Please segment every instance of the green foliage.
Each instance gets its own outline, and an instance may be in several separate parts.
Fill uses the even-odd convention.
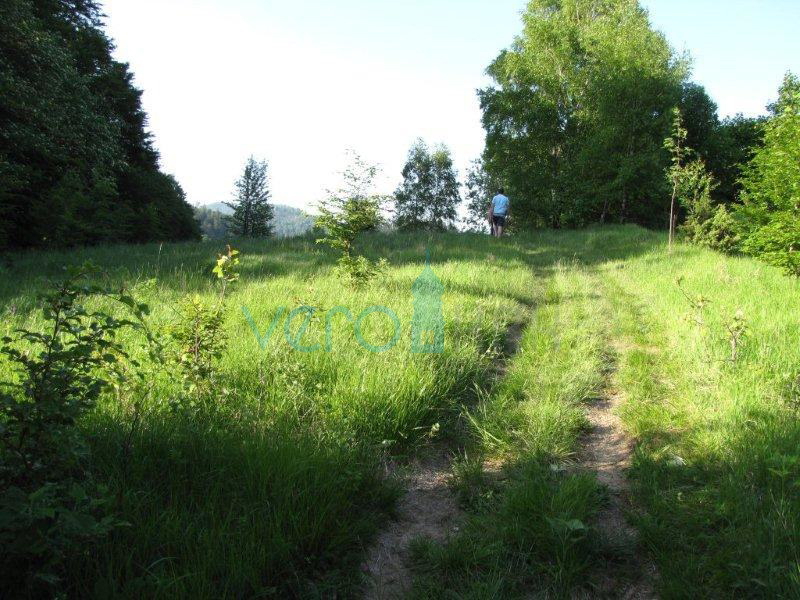
[[[674,108],[671,135],[664,140],[664,146],[670,155],[671,165],[667,171],[667,176],[672,188],[669,218],[669,244],[671,249],[678,217],[677,210],[677,202],[682,189],[687,187],[687,180],[690,174],[686,170],[686,163],[692,155],[692,150],[685,145],[689,133],[683,126],[680,109]]]
[[[12,486],[0,493],[0,565],[5,573],[0,589],[11,597],[26,589],[30,596],[55,594],[65,576],[64,563],[67,558],[90,546],[102,537],[124,524],[111,514],[112,507],[104,489],[85,477],[81,480],[63,478],[57,482],[47,481],[35,488]]]
[[[724,205],[711,206],[703,201],[703,208],[694,214],[690,214],[686,222],[681,226],[680,230],[691,243],[729,254],[735,253],[740,250],[741,239],[738,230],[738,225],[734,216],[728,208]]]
[[[800,168],[800,79],[788,73],[781,87],[779,101],[772,107],[775,114],[764,126],[764,146],[756,151],[751,162],[746,166],[742,180],[744,190],[742,194],[742,206],[737,208],[736,214],[741,224],[742,247],[744,251],[781,268],[788,273],[800,276]]]
[[[716,139],[720,124],[717,112],[718,107],[709,96],[704,87],[694,82],[686,82],[682,88],[682,94],[679,105],[680,112],[687,135],[685,142],[687,147],[692,148],[704,162],[709,162],[717,150],[716,146]]]
[[[158,155],[145,128],[146,116],[141,107],[141,92],[134,87],[128,66],[112,59],[113,44],[102,31],[100,8],[93,2],[30,2],[26,0],[9,0],[0,6],[0,195],[0,248],[86,244],[108,241],[136,241],[194,239],[200,235],[179,185],[158,170]]]
[[[212,272],[224,285],[237,281],[239,278],[238,268],[240,263],[239,251],[234,249],[230,246],[227,246],[226,253],[219,255]],[[223,286],[222,294],[224,298],[225,289]]]
[[[677,192],[678,198],[688,215],[687,223],[690,227],[694,224],[709,220],[713,214],[711,194],[716,184],[712,175],[708,172],[702,159],[696,159],[684,165],[673,175],[677,180],[678,185]]]
[[[101,394],[120,373],[119,363],[130,361],[127,352],[115,337],[125,328],[142,328],[141,319],[149,309],[124,292],[112,296],[132,309],[137,321],[120,320],[102,311],[90,311],[80,302],[92,297],[109,296],[109,291],[85,283],[93,268],[70,269],[65,280],[52,292],[46,295],[43,316],[48,328],[44,333],[21,328],[14,337],[4,337],[1,352],[15,368],[15,379],[4,384],[0,397],[0,542],[0,564],[7,575],[0,586],[7,591],[23,585],[32,591],[56,585],[63,574],[63,560],[120,523],[108,513],[102,489],[94,483],[88,464],[88,447],[77,425],[80,419],[95,406]]]
[[[205,407],[205,401],[210,399],[218,384],[217,364],[226,345],[226,336],[223,329],[224,316],[220,306],[208,307],[200,297],[195,295],[185,298],[178,308],[178,321],[169,328],[169,335],[177,347],[174,359],[183,383],[182,397],[175,399],[174,407],[179,408],[183,406],[194,409]]]
[[[765,117],[753,118],[747,118],[741,115],[724,119],[717,127],[712,140],[712,148],[705,158],[709,168],[719,183],[713,195],[717,202],[730,205],[739,203],[741,198],[742,185],[741,181],[742,169],[752,159],[753,153],[763,145],[763,127],[766,121]]]
[[[359,156],[354,154],[351,165],[342,173],[344,184],[338,191],[329,192],[329,197],[318,205],[319,216],[314,224],[325,232],[325,237],[317,239],[317,243],[325,244],[339,252],[338,267],[354,286],[362,286],[371,279],[385,266],[382,262],[374,263],[367,258],[356,253],[354,243],[359,234],[374,229],[382,222],[381,208],[386,199],[373,191],[374,182],[378,172],[376,166],[365,163]]]
[[[761,145],[763,124],[767,120],[763,117],[755,118],[746,118],[741,115],[727,118],[720,123],[717,113],[717,106],[701,85],[692,82],[684,84],[679,107],[686,133],[685,145],[693,150],[697,158],[701,159],[713,175],[717,183],[711,193],[714,204],[729,205],[739,202],[742,187],[740,181],[742,166],[749,162],[755,149]]]
[[[435,147],[431,152],[423,140],[419,139],[409,151],[408,158],[402,172],[403,181],[395,193],[395,225],[401,229],[430,229],[442,231],[453,227],[457,214],[457,207],[461,200],[457,178],[449,149],[443,145]]]
[[[678,103],[686,71],[684,62],[676,59],[663,35],[651,29],[646,13],[635,0],[567,0],[555,3],[549,0],[532,0],[524,14],[524,30],[509,50],[503,52],[487,70],[497,85],[479,92],[487,136],[485,158],[487,171],[504,182],[515,203],[515,218],[526,226],[578,225],[600,220],[632,220],[649,224],[661,224],[668,207],[661,173],[666,162],[661,143],[669,128],[670,108]]]
[[[220,292],[213,306],[207,305],[199,295],[192,295],[185,298],[178,309],[179,320],[168,328],[169,335],[175,345],[174,360],[182,381],[182,396],[173,403],[175,408],[189,408],[195,410],[209,406],[209,402],[223,394],[219,380],[218,363],[227,345],[227,336],[224,330],[224,315],[227,287],[239,279],[239,252],[228,245],[226,253],[219,256],[212,272],[220,283]]]
[[[112,226],[111,231],[117,231],[125,240],[139,243],[156,240],[165,241],[195,240],[200,238],[199,226],[187,201],[183,189],[174,177],[146,167],[128,167],[118,176],[118,187],[120,195],[124,197],[132,207],[124,212],[109,213],[101,226],[108,224],[108,220],[118,219],[120,221]],[[93,231],[98,231],[98,225],[94,224]]]
[[[269,201],[270,195],[267,170],[268,166],[266,161],[257,162],[252,155],[246,163],[242,176],[236,183],[236,197],[233,202],[224,204],[233,210],[233,214],[229,219],[229,229],[233,235],[249,237],[266,237],[272,235],[274,210]]]
[[[680,228],[685,237],[690,243],[729,253],[738,250],[739,239],[733,217],[724,205],[715,205],[711,197],[718,184],[712,174],[708,172],[703,158],[698,158],[695,149],[688,146],[689,132],[683,125],[681,111],[676,108],[674,112],[672,135],[665,140],[664,145],[670,154],[672,163],[667,172],[667,179],[672,187],[672,196],[670,238],[671,243],[678,217],[679,204],[687,216],[685,222]]]
[[[731,320],[724,325],[727,333],[727,341],[729,345],[730,351],[728,360],[732,363],[737,362],[743,345],[748,335],[748,324],[744,314],[741,310],[737,311]]]
[[[483,159],[473,161],[468,171],[465,184],[466,190],[465,196],[467,203],[467,209],[466,224],[469,231],[485,232],[488,226],[487,217],[489,206],[493,197],[502,186],[487,172]]]

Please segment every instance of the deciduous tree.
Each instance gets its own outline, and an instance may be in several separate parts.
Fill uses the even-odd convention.
[[[531,0],[524,15],[524,29],[511,48],[501,53],[488,70],[496,85],[479,92],[487,136],[486,169],[504,181],[515,201],[515,216],[521,224],[556,226],[581,224],[593,221],[630,220],[650,224],[663,223],[669,205],[662,175],[667,159],[661,143],[669,130],[670,111],[679,101],[687,70],[685,62],[674,54],[664,37],[650,26],[647,15],[636,0]]]
[[[410,150],[407,161],[402,172],[403,181],[395,193],[395,224],[402,229],[422,228],[444,230],[454,226],[457,215],[457,207],[461,200],[457,175],[449,150],[446,146],[441,145],[429,150],[424,141],[418,140]]]
[[[778,101],[771,107],[774,115],[764,127],[764,146],[756,151],[752,160],[745,168],[743,179],[742,206],[737,209],[743,239],[742,246],[744,251],[759,257],[796,275],[800,275],[800,167],[800,79],[795,75],[787,74],[781,87]]]

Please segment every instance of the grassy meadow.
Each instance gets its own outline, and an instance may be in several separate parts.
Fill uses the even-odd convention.
[[[603,568],[625,569],[632,555],[646,552],[658,569],[655,588],[663,598],[783,597],[800,595],[800,320],[800,283],[761,263],[681,245],[668,255],[664,235],[632,226],[516,235],[502,240],[467,234],[370,235],[359,242],[368,257],[389,259],[389,269],[363,290],[353,290],[334,272],[335,256],[309,239],[241,241],[241,279],[229,289],[225,320],[228,343],[220,362],[222,380],[216,405],[186,412],[173,406],[181,387],[169,370],[153,367],[152,390],[138,408],[109,394],[83,423],[97,479],[107,485],[123,525],[95,547],[69,555],[63,591],[73,597],[240,598],[261,597],[358,598],[364,582],[359,566],[372,539],[392,515],[402,483],[384,476],[387,458],[400,462],[443,443],[455,449],[452,487],[466,514],[463,528],[444,544],[419,539],[414,545],[412,598],[506,598],[591,593]],[[102,267],[110,284],[124,286],[152,309],[150,320],[156,329],[174,321],[181,298],[195,294],[210,301],[219,293],[210,273],[221,244],[207,243],[129,246],[7,255],[0,269],[0,336],[44,326],[36,297],[65,266],[90,260]],[[585,405],[610,389],[624,396],[620,416],[637,445],[631,477],[637,510],[628,515],[641,534],[640,548],[618,548],[598,534],[593,522],[606,500],[604,489],[578,465]],[[445,349],[440,355],[411,352],[412,283],[424,268],[426,249],[444,287]],[[390,308],[402,323],[399,343],[382,354],[359,346],[345,314],[325,318],[331,308],[346,307],[354,317],[376,304]],[[300,352],[287,343],[282,320],[261,344],[242,313],[246,306],[262,336],[282,306],[289,311],[304,305],[318,308],[302,338],[303,346],[322,345],[317,352]],[[362,321],[363,338],[378,347],[392,338],[391,320],[374,313]],[[145,356],[139,334],[125,333],[122,341]],[[510,353],[506,338],[521,329],[519,348]],[[486,462],[499,465],[499,477],[485,474]],[[7,364],[0,362],[0,378],[13,378]],[[332,349],[324,351],[328,323]],[[302,315],[288,329],[296,335]]]

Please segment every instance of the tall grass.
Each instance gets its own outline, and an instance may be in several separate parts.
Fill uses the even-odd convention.
[[[415,598],[438,598],[448,594],[468,598],[527,597],[532,589],[562,597],[584,586],[595,545],[589,527],[603,499],[594,476],[573,471],[581,431],[587,426],[582,402],[599,394],[604,382],[604,350],[602,306],[584,269],[571,261],[549,265],[548,274],[540,277],[530,299],[534,308],[516,353],[508,358],[508,366],[501,369],[502,378],[485,392],[482,402],[467,410],[474,438],[463,461],[455,466],[455,488],[471,516],[460,533],[442,546],[421,542],[416,546]],[[485,460],[504,460],[502,481],[483,472]]]
[[[307,240],[242,242],[242,279],[230,292],[225,326],[231,341],[221,361],[222,383],[215,406],[188,414],[172,410],[168,399],[180,393],[180,386],[165,372],[154,377],[152,394],[138,414],[110,395],[82,425],[89,439],[97,477],[110,488],[120,518],[129,523],[88,553],[77,552],[70,558],[66,590],[77,596],[228,597],[347,594],[360,584],[357,565],[374,531],[390,512],[397,490],[382,477],[385,454],[406,455],[438,424],[439,435],[450,435],[460,405],[491,368],[488,350],[518,309],[517,299],[531,283],[531,275],[514,252],[477,237],[465,246],[458,236],[420,236],[401,239],[381,235],[367,240],[366,251],[386,256],[393,265],[383,279],[364,290],[354,291],[333,274],[333,257]],[[105,269],[112,284],[125,285],[151,306],[154,326],[166,325],[177,317],[174,306],[187,293],[209,299],[215,294],[210,273],[218,246],[207,243],[90,249],[67,253],[24,254],[10,257],[0,290],[5,318],[0,334],[21,326],[34,329],[41,325],[34,297],[63,266],[91,260]],[[325,310],[341,305],[356,315],[369,306],[384,305],[396,313],[403,326],[397,346],[379,355],[362,348],[346,318],[332,319],[332,351],[297,352],[286,341],[282,322],[262,349],[240,309],[245,305],[263,334],[281,305],[291,310],[304,304],[320,309],[302,339],[304,346],[325,341]],[[411,353],[412,283],[423,268],[426,248],[431,250],[434,269],[445,285],[446,346],[442,354]],[[363,322],[363,337],[377,347],[392,337],[390,322],[378,314]],[[511,276],[509,285],[498,286],[499,263]],[[131,336],[121,340],[131,347],[140,347],[143,341]],[[0,375],[11,376],[6,365],[0,365]],[[301,318],[289,330],[296,335]],[[497,249],[501,258],[487,259]]]
[[[487,480],[474,460],[456,468],[457,489],[472,513],[465,532],[445,546],[420,545],[418,595],[433,598],[452,585],[466,597],[520,597],[535,589],[570,595],[579,587],[592,589],[586,562],[597,565],[609,557],[594,554],[602,548],[578,542],[560,545],[548,535],[553,506],[590,520],[597,505],[589,486],[571,492],[572,505],[559,493],[565,479],[541,468],[521,474],[513,467],[526,450],[555,461],[574,448],[578,421],[563,417],[596,381],[590,374],[605,365],[591,343],[606,347],[615,359],[610,376],[625,400],[620,410],[626,428],[638,443],[631,475],[640,512],[629,515],[642,532],[643,551],[648,550],[658,566],[657,589],[664,598],[709,597],[794,597],[800,594],[800,463],[798,409],[800,382],[800,282],[758,262],[680,245],[670,255],[661,235],[634,228],[600,228],[579,232],[544,233],[533,238],[529,258],[535,273],[550,279],[539,299],[539,307],[508,375],[481,406],[475,420],[477,450],[507,455],[511,467],[500,483]],[[563,305],[566,296],[555,291],[565,259],[573,265],[568,274],[595,310],[582,315]],[[730,325],[738,312],[745,320],[748,331],[732,361]],[[524,552],[509,552],[508,526],[525,536]],[[711,301],[699,316],[685,296],[703,295]],[[569,315],[555,329],[549,326],[548,311]],[[520,388],[517,377],[528,383],[529,397],[508,394]],[[569,339],[566,355],[550,340]],[[524,506],[525,519],[516,518],[512,506]],[[536,337],[544,343],[529,346]]]
[[[679,245],[670,256],[663,236],[634,227],[606,227],[577,232],[543,232],[500,240],[464,235],[367,235],[362,250],[372,258],[387,256],[392,267],[366,290],[352,291],[333,274],[334,257],[308,239],[242,242],[242,281],[231,290],[225,326],[231,340],[221,361],[222,383],[216,406],[189,414],[171,410],[167,400],[181,389],[165,372],[153,378],[151,394],[139,415],[110,394],[84,422],[97,478],[109,487],[119,516],[128,523],[97,547],[71,555],[63,593],[83,597],[346,597],[358,594],[362,551],[391,512],[398,490],[382,476],[387,453],[401,459],[428,442],[431,431],[455,437],[465,416],[473,437],[466,458],[456,464],[458,490],[470,516],[460,535],[444,545],[417,543],[417,597],[440,597],[446,588],[464,597],[512,597],[535,593],[567,595],[590,587],[589,575],[597,559],[592,520],[604,501],[594,478],[571,471],[584,421],[581,403],[599,392],[610,366],[625,401],[620,414],[638,446],[631,475],[642,515],[632,515],[659,569],[658,589],[663,597],[790,597],[800,592],[800,428],[796,414],[800,403],[800,283],[760,263]],[[215,295],[210,272],[218,245],[205,243],[122,247],[6,255],[0,273],[0,336],[20,326],[39,329],[36,294],[69,263],[98,262],[112,283],[126,286],[150,305],[156,327],[176,319],[175,305],[187,294]],[[390,307],[404,324],[397,346],[380,355],[363,350],[343,316],[332,320],[333,351],[297,352],[284,340],[282,322],[262,349],[240,309],[246,305],[263,334],[281,305],[291,310],[302,304],[320,308],[302,341],[308,345],[325,342],[325,310],[342,305],[356,315],[373,304]],[[410,353],[411,285],[423,266],[426,248],[445,287],[446,344],[443,354]],[[731,359],[727,324],[740,309],[750,329],[734,363]],[[498,353],[510,323],[526,324],[519,351],[508,362]],[[388,320],[375,314],[364,323],[364,338],[378,346],[392,336]],[[710,298],[701,324],[675,281],[682,276],[684,291]],[[488,458],[505,460],[507,467],[499,477],[486,477],[482,463]],[[122,342],[137,348],[142,341],[127,333]],[[8,365],[0,362],[0,378],[11,378]]]
[[[656,252],[608,269],[610,293],[621,315],[619,332],[630,341],[621,367],[627,401],[622,414],[627,426],[640,440],[633,474],[647,515],[638,522],[660,566],[664,597],[685,597],[689,589],[694,597],[746,596],[751,597],[793,597],[800,594],[800,428],[797,411],[797,383],[800,372],[800,284],[772,268],[749,259],[724,257],[708,251],[682,247],[669,259]],[[729,323],[739,310],[747,322],[748,334],[736,360],[731,361]],[[699,317],[677,285],[678,277],[689,295],[703,294],[710,302]]]

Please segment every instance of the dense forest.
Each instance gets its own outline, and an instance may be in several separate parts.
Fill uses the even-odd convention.
[[[4,0],[0,5],[0,248],[60,246],[114,241],[135,242],[197,239],[201,234],[179,182],[159,170],[159,160],[141,103],[141,92],[133,84],[133,76],[128,65],[112,59],[114,45],[102,30],[100,6],[91,0]]]

